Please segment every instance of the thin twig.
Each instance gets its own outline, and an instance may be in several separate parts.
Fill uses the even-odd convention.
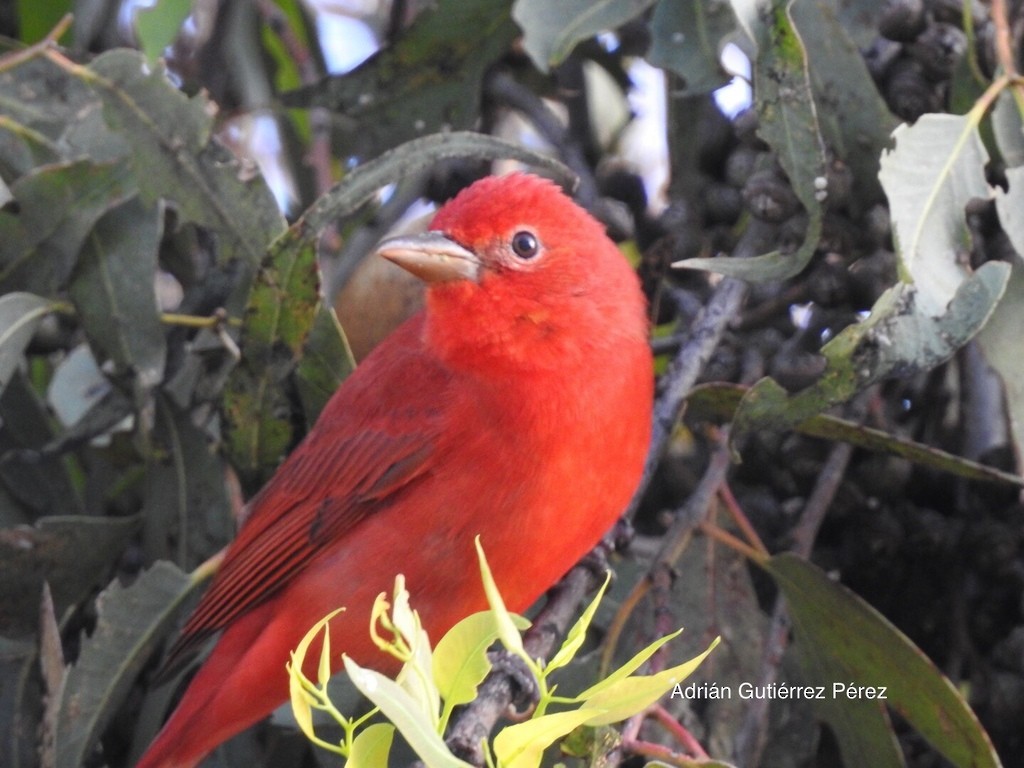
[[[682,723],[660,704],[655,704],[650,707],[648,711],[654,717],[688,750],[696,757],[702,759],[711,759],[698,740]]]
[[[837,443],[831,450],[828,457],[819,474],[813,490],[805,505],[799,521],[791,533],[793,544],[792,551],[805,558],[809,556],[815,539],[826,512],[833,500],[846,471],[853,449],[849,443]]]
[[[66,14],[42,40],[28,47],[12,52],[0,57],[0,73],[14,68],[55,46],[60,37],[67,31],[73,20],[72,14]]]
[[[763,542],[735,497],[726,479],[718,490],[719,495],[737,526],[748,543],[767,557],[769,553]]]
[[[698,315],[691,328],[688,339],[679,349],[665,378],[662,391],[655,405],[652,427],[651,443],[639,489],[625,514],[631,518],[635,515],[644,489],[648,486],[666,450],[669,438],[682,412],[685,399],[713,354],[731,320],[736,317],[747,290],[745,282],[727,277],[719,283],[707,305]]]
[[[638,582],[622,604],[610,625],[603,644],[600,669],[600,675],[606,675],[609,668],[623,630],[632,612],[640,602],[640,598],[650,592],[656,576],[660,572],[672,573],[674,565],[685,550],[701,521],[707,517],[708,511],[731,463],[731,456],[724,435],[721,443],[712,454],[707,468],[696,488],[682,508],[677,513],[673,524],[664,536],[662,544],[646,579]]]
[[[1017,74],[1012,47],[1012,41],[1006,3],[1005,0],[992,0],[991,7],[991,16],[995,31],[995,49],[998,63],[1004,74],[1014,78]]]

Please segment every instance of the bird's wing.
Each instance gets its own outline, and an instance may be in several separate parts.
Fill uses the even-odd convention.
[[[412,418],[376,420],[353,435],[338,434],[345,429],[315,428],[250,504],[251,513],[229,550],[212,583],[165,658],[157,679],[167,679],[186,664],[208,637],[271,596],[296,577],[322,548],[343,538],[351,529],[390,501],[390,497],[430,471],[440,429],[436,414],[424,413]]]

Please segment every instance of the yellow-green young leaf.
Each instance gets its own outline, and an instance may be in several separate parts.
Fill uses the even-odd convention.
[[[301,676],[301,672],[296,672],[295,665],[289,665],[288,669],[290,677],[290,701],[293,714],[302,732],[308,739],[313,740],[317,738],[315,734],[312,719],[312,707],[319,703],[304,687]]]
[[[479,535],[475,541],[485,593],[489,604],[494,614],[499,638],[506,649],[526,659],[526,654],[522,641],[522,637],[505,605],[491,572],[484,553]]]
[[[604,725],[620,721],[640,712],[655,702],[676,685],[690,675],[720,642],[720,638],[716,638],[703,653],[684,663],[653,675],[628,677],[617,682],[585,700],[584,709],[601,710],[598,714],[586,721],[591,726]]]
[[[477,687],[491,669],[486,650],[498,639],[498,630],[493,611],[483,611],[469,616],[457,623],[438,643],[433,653],[433,678],[448,708],[469,702],[475,697]],[[522,616],[510,614],[513,622],[520,631],[529,627],[530,622]]]
[[[313,731],[311,705],[317,703],[308,691],[306,685],[311,684],[302,672],[303,665],[310,645],[316,637],[327,625],[330,620],[345,609],[339,608],[326,616],[309,630],[300,641],[296,648],[291,654],[291,662],[286,665],[289,677],[289,689],[292,708],[298,723],[303,732],[311,739],[315,738]],[[324,662],[322,653],[321,658],[321,677]]]
[[[587,708],[545,715],[506,727],[499,732],[494,740],[494,753],[501,768],[535,768],[540,765],[544,750],[558,739],[566,735],[579,726],[602,714],[601,710]]]
[[[545,668],[550,671],[563,667],[573,659],[585,640],[587,632],[602,598],[611,580],[611,572],[609,571],[603,584],[591,602],[581,616],[570,630],[558,651]]]
[[[292,663],[287,665],[288,669],[289,687],[292,693],[292,701],[294,706],[296,692],[305,692],[303,682],[307,678],[302,673],[302,667],[306,659],[306,655],[312,642],[321,631],[325,630],[324,644],[321,650],[321,663],[317,672],[318,683],[323,685],[331,678],[330,665],[331,659],[330,632],[327,628],[329,622],[345,608],[333,610],[316,623],[302,638],[292,652]],[[326,675],[324,669],[326,654],[328,669]]]
[[[594,696],[599,692],[610,687],[619,681],[629,676],[645,662],[659,649],[665,644],[679,635],[684,630],[680,629],[673,633],[655,641],[639,652],[626,663],[597,683],[579,694],[574,700],[583,701]]]
[[[317,684],[322,688],[326,686],[331,676],[330,661],[330,628],[329,623],[325,623],[323,629],[323,638],[318,668]]]
[[[358,732],[353,741],[351,751],[344,768],[387,768],[388,762],[388,757],[393,739],[395,727],[389,723],[375,723]]]
[[[398,730],[409,745],[430,768],[472,768],[469,764],[455,757],[449,750],[435,728],[434,722],[420,707],[413,697],[396,682],[376,672],[361,667],[346,655],[344,661],[346,672],[357,689],[373,703]]]

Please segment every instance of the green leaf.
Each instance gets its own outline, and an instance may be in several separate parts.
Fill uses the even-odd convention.
[[[291,653],[291,658],[287,666],[289,681],[289,694],[292,711],[301,730],[311,740],[317,741],[312,720],[312,706],[318,706],[318,701],[307,689],[306,685],[308,681],[303,672],[309,647],[320,633],[329,634],[329,622],[335,616],[346,609],[342,607],[331,612],[309,629]],[[329,643],[325,642],[321,646],[321,656],[318,668],[318,673],[322,672],[324,665],[324,648],[329,655]]]
[[[492,668],[486,652],[499,636],[493,614],[489,610],[473,614],[461,620],[445,634],[434,649],[432,667],[434,680],[447,709],[469,702],[475,697],[477,688]]]
[[[632,674],[664,645],[681,634],[683,630],[679,630],[656,640],[634,655],[631,659],[585,690],[574,698],[578,701],[583,701],[611,687]]]
[[[140,46],[151,64],[163,55],[164,51],[177,37],[182,25],[192,10],[192,0],[158,0],[150,7],[136,7],[135,12],[135,26]]]
[[[379,673],[362,667],[345,655],[344,660],[346,672],[358,690],[380,709],[384,716],[395,725],[409,745],[424,762],[433,768],[472,768],[469,764],[457,758],[450,752],[439,734],[435,730],[433,720],[422,709],[411,695],[396,682]]]
[[[639,15],[654,4],[655,0],[564,0],[554,3],[544,0],[516,0],[511,15],[523,31],[523,47],[538,68],[544,72],[564,61],[579,42],[590,38],[602,31],[611,31]]]
[[[10,381],[0,397],[0,456],[13,452],[0,461],[0,476],[7,491],[32,512],[26,519],[8,521],[11,525],[19,523],[29,524],[39,516],[70,515],[85,512],[78,485],[72,475],[74,461],[71,457],[59,455],[48,450],[55,438],[52,414],[25,374],[19,372]]]
[[[626,719],[642,711],[666,694],[694,671],[721,641],[720,637],[711,642],[708,648],[696,657],[676,666],[648,676],[631,676],[616,680],[613,684],[601,687],[598,691],[584,700],[583,709],[598,710],[599,714],[594,715],[586,721],[588,725],[595,726],[609,724]]]
[[[553,743],[599,714],[599,710],[588,708],[544,715],[503,728],[495,737],[493,743],[494,753],[501,768],[536,768],[540,765],[544,750]]]
[[[35,43],[45,38],[63,17],[74,10],[74,0],[32,0],[32,2],[22,0],[14,5],[17,10],[19,37],[21,41],[30,44]]]
[[[52,302],[34,294],[22,292],[15,292],[0,296],[0,394],[5,389],[9,381],[24,359],[24,352],[41,321],[53,308]]]
[[[585,641],[587,632],[602,599],[611,581],[612,572],[608,571],[604,582],[593,599],[580,617],[569,631],[560,648],[545,666],[545,674],[564,666],[573,660]]]
[[[395,733],[395,727],[389,723],[374,723],[359,731],[353,740],[351,751],[345,764],[345,768],[388,768],[388,757]]]
[[[78,661],[68,672],[58,717],[55,736],[56,765],[83,765],[109,720],[123,703],[132,685],[177,614],[182,602],[196,587],[185,574],[168,562],[158,562],[142,575],[129,587],[123,587],[115,580],[96,600],[97,622],[93,634],[83,640]]]
[[[54,295],[64,287],[86,238],[97,221],[106,213],[137,194],[137,188],[129,167],[124,162],[98,163],[87,160],[38,167],[11,184],[11,190],[18,203],[18,211],[0,210],[0,292],[26,290],[44,295]]]
[[[43,709],[42,693],[39,684],[39,661],[36,643],[30,640],[17,640],[0,636],[0,679],[3,683],[0,687],[0,742],[3,746],[5,765],[9,768],[36,768],[39,764],[39,740],[37,731],[38,715]]]
[[[965,207],[972,198],[987,198],[991,194],[983,171],[989,159],[972,117],[942,114],[925,114],[912,126],[901,125],[894,133],[896,148],[882,155],[880,178],[889,201],[897,253],[904,271],[918,288],[917,305],[925,315],[940,316],[970,273],[958,255],[970,249],[970,235],[965,216]]]
[[[143,546],[149,559],[174,559],[179,565],[188,569],[197,567],[231,540],[235,533],[235,522],[232,512],[224,457],[203,428],[193,422],[193,413],[178,408],[161,391],[155,399],[155,415],[151,438],[153,450],[146,466],[142,492]]]
[[[346,338],[333,309],[329,304],[321,302],[314,314],[312,327],[307,338],[296,372],[296,382],[307,426],[311,428],[325,405],[344,380],[355,368],[355,362]]]
[[[794,254],[776,252],[743,259],[693,258],[674,263],[675,267],[708,270],[754,282],[782,280],[800,273],[810,260],[818,246],[822,222],[822,201],[827,193],[826,158],[808,67],[807,53],[803,41],[790,16],[791,1],[787,0],[759,3],[734,1],[732,5],[738,19],[758,45],[758,53],[753,64],[755,105],[759,116],[759,135],[775,153],[795,193],[807,212],[808,222],[804,242]]]
[[[988,322],[978,335],[978,340],[987,361],[998,373],[1003,384],[1011,433],[1018,457],[1024,456],[1024,358],[1020,353],[1020,330],[1024,322],[1024,264],[1019,255],[1024,253],[1024,218],[1021,207],[1024,203],[1024,168],[1019,167],[1006,170],[1009,187],[1006,192],[996,192],[996,207],[1001,224],[1018,254],[1011,262],[1011,276],[1004,295]]]
[[[506,55],[517,31],[504,0],[438,0],[423,9],[393,45],[378,53],[350,73],[326,78],[319,83],[283,96],[286,107],[324,107],[344,117],[337,127],[345,133],[350,153],[370,158],[411,139],[438,132],[472,128],[479,119],[484,76],[490,67]]]
[[[1024,164],[1024,122],[1014,96],[1012,89],[1006,89],[1001,92],[992,111],[992,128],[998,148],[1008,169],[1012,170]]]
[[[1006,263],[988,262],[960,285],[945,314],[940,317],[931,317],[917,305],[918,292],[915,286],[901,283],[885,292],[876,303],[866,320],[848,327],[821,349],[828,366],[817,382],[791,395],[772,379],[762,379],[746,393],[737,411],[731,438],[734,445],[738,445],[746,433],[755,429],[778,431],[788,429],[838,403],[844,402],[870,384],[890,375],[905,375],[929,370],[948,359],[983,327],[1001,298],[1009,278],[1010,268]]]
[[[37,625],[39,601],[43,580],[49,583],[58,615],[87,597],[96,587],[105,582],[114,565],[137,530],[137,518],[88,517],[76,515],[42,517],[35,526],[0,530],[0,615],[6,624],[0,630],[13,635],[33,630]]]
[[[730,78],[722,66],[720,59],[720,50],[726,37],[735,30],[736,22],[730,5],[726,3],[679,2],[675,0],[659,0],[651,21],[652,42],[646,58],[654,66],[669,70],[684,79],[683,86],[687,94],[708,93],[728,83]]]
[[[809,669],[820,675],[819,682],[829,687],[827,694],[842,699],[842,707],[879,707],[879,701],[847,698],[849,686],[886,686],[885,705],[897,712],[953,765],[973,768],[996,767],[1001,765],[988,737],[959,692],[907,637],[864,601],[806,561],[788,553],[769,558],[764,565],[786,597],[799,643],[799,651],[806,657]],[[831,722],[832,728],[844,728],[844,740],[867,738],[877,742],[889,737],[869,731],[885,727],[878,717],[851,717],[841,722]],[[866,733],[852,732],[852,726],[869,729]],[[848,686],[839,691],[833,686]]]
[[[1000,377],[1007,402],[1007,414],[1010,419],[1010,434],[1018,457],[1024,456],[1024,386],[1024,358],[1021,354],[1020,333],[1024,318],[1020,315],[1024,307],[1024,263],[1018,258],[1013,261],[1011,275],[1006,294],[995,308],[988,322],[978,335],[978,341],[988,363]]]
[[[209,228],[216,238],[218,257],[221,263],[237,262],[242,271],[236,288],[225,305],[231,315],[240,315],[247,299],[252,278],[269,243],[284,230],[284,221],[262,176],[235,159],[229,152],[211,139],[212,120],[209,103],[203,94],[189,99],[170,82],[159,65],[150,69],[140,53],[121,49],[100,55],[87,68],[76,67],[71,71],[96,91],[102,100],[108,124],[130,142],[135,176],[145,199],[152,203],[161,198],[172,202],[181,219]]]
[[[919,465],[974,481],[1004,483],[1020,486],[1024,483],[1024,478],[947,452],[912,440],[826,414],[818,414],[794,426],[794,430],[805,435],[843,442],[874,452],[884,452],[907,459]],[[722,383],[710,383],[696,386],[687,397],[687,416],[698,420],[703,418],[724,422],[733,420],[737,408],[748,388],[741,385]],[[979,336],[980,341],[995,322],[1001,308],[1012,301],[1005,296]],[[1014,285],[1011,279],[1008,295]],[[1019,374],[1024,381],[1024,370]]]
[[[867,68],[858,46],[848,35],[852,25],[838,20],[835,0],[816,0],[792,3],[791,8],[793,23],[806,50],[808,69],[820,131],[827,147],[834,157],[850,168],[853,186],[852,203],[859,207],[866,207],[882,199],[882,191],[878,180],[879,158],[883,150],[891,145],[891,133],[900,122],[890,112]]]
[[[226,435],[229,458],[247,486],[258,487],[269,478],[294,441],[288,382],[301,358],[313,328],[316,311],[320,303],[315,238],[297,241],[286,235],[276,241],[252,285],[241,336],[242,359],[232,372],[224,391],[224,406],[229,428]]]
[[[115,364],[115,375],[132,375],[143,390],[149,390],[163,379],[166,345],[154,284],[164,219],[157,207],[147,207],[136,198],[110,211],[101,218],[87,238],[70,282],[69,291],[83,328],[98,359],[108,359]]]
[[[15,122],[8,116],[0,113],[0,166],[5,172],[7,178],[12,179],[27,173],[37,166],[55,163],[62,159],[59,147],[48,137],[36,130]]]
[[[98,100],[92,91],[45,57],[33,57],[0,72],[0,123],[5,131],[20,136],[36,149],[50,156],[50,161],[82,159],[65,140],[66,136]],[[5,146],[0,152],[5,162],[10,162],[9,148]],[[20,167],[22,174],[38,163]]]
[[[486,559],[479,534],[475,539],[475,543],[484,591],[494,619],[498,636],[505,648],[511,652],[523,658],[528,658],[522,641],[522,637],[516,623],[507,609]]]

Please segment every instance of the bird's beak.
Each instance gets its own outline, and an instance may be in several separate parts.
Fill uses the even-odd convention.
[[[377,253],[430,284],[462,280],[479,281],[481,265],[480,259],[473,253],[439,232],[426,232],[421,234],[395,237],[382,241],[377,248]]]

